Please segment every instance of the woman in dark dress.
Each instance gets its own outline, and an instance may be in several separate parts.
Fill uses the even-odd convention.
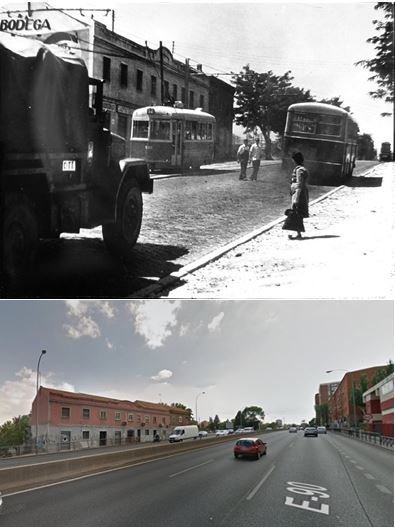
[[[308,170],[304,166],[304,158],[302,152],[296,152],[291,156],[295,163],[295,167],[292,173],[290,190],[291,198],[291,209],[286,210],[287,217],[282,228],[286,230],[296,231],[296,236],[289,235],[289,239],[301,239],[302,237],[301,233],[305,231],[303,219],[309,217],[309,194],[307,185],[307,181],[309,176]]]

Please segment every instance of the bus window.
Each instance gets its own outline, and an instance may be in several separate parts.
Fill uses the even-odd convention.
[[[186,121],[185,124],[185,140],[189,140],[192,139],[192,122],[190,121]]]
[[[143,138],[147,139],[148,137],[148,120],[146,121],[134,121],[133,124],[133,131],[132,136],[135,138]]]
[[[166,120],[152,120],[150,130],[150,139],[166,140],[170,140],[170,121]]]
[[[193,121],[192,124],[192,138],[193,140],[197,140],[198,138],[197,133],[198,123],[195,121]]]
[[[206,123],[200,123],[199,130],[199,139],[204,140],[206,139]]]
[[[307,115],[299,114],[295,113],[293,118],[292,125],[292,132],[298,132],[314,134],[316,133],[317,124],[315,120],[315,116],[311,115]]]
[[[212,135],[212,125],[211,123],[207,123],[207,139],[210,140],[211,140],[213,136]]]
[[[321,115],[317,133],[322,135],[339,136],[341,135],[341,122],[342,118],[339,116]]]

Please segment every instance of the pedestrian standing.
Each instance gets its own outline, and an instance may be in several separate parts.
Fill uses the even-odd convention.
[[[251,147],[250,150],[249,159],[252,163],[253,170],[251,176],[251,181],[256,181],[260,165],[260,162],[263,154],[262,149],[260,145],[260,141],[258,137],[256,137],[255,142]]]
[[[246,172],[249,159],[249,153],[250,147],[249,149],[248,139],[244,139],[243,143],[239,148],[237,152],[237,160],[240,164],[240,174],[239,179],[242,180],[246,180],[247,176]]]
[[[295,165],[291,178],[290,192],[291,196],[291,209],[286,210],[287,217],[282,228],[286,230],[296,231],[296,236],[289,235],[289,240],[302,239],[301,233],[305,231],[303,219],[309,217],[309,193],[307,183],[309,176],[309,172],[304,166],[304,158],[302,152],[297,152],[292,155]]]

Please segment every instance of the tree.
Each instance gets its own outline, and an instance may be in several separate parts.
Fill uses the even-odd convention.
[[[337,96],[329,99],[323,99],[318,102],[322,103],[327,104],[339,107],[340,108],[342,108],[348,112],[350,112],[350,107],[348,106],[343,106],[344,104],[344,102],[339,99],[341,98]]]
[[[321,425],[325,425],[325,426],[329,424],[329,408],[327,403],[319,405],[315,405],[316,416],[316,420],[317,424]]]
[[[388,376],[394,372],[394,363],[390,359],[387,366],[383,369],[378,369],[372,379],[370,385],[371,387],[378,383]]]
[[[258,406],[250,406],[245,408],[241,413],[242,427],[252,427],[257,428],[259,424],[264,420],[265,414],[262,408]],[[236,422],[235,425],[236,427]]]
[[[358,136],[358,159],[363,160],[373,160],[377,158],[377,153],[374,147],[374,143],[372,138],[369,134],[365,133]]]
[[[382,99],[386,102],[390,103],[394,101],[394,36],[393,32],[394,28],[394,4],[387,2],[379,2],[373,7],[377,10],[383,10],[383,20],[373,20],[377,34],[366,40],[375,46],[376,53],[376,57],[372,59],[359,61],[355,64],[362,66],[367,69],[373,74],[369,80],[377,83],[378,88],[374,91],[368,93],[375,99]]]
[[[188,407],[181,403],[171,403],[171,406],[177,408],[185,410],[187,412],[187,416],[190,421],[192,421],[192,409],[188,408]]]
[[[272,71],[257,73],[247,64],[239,74],[234,76],[236,105],[235,112],[235,123],[245,127],[249,131],[256,131],[259,127],[265,139],[265,159],[272,159],[271,148],[271,132],[283,134],[285,126],[287,110],[290,105],[298,102],[313,101],[310,91],[292,86],[293,78],[290,71],[280,76],[275,75]]]
[[[30,419],[26,414],[21,416],[15,417],[13,419],[6,422],[0,426],[0,449],[4,449],[10,447],[16,447],[21,445],[29,441],[31,436],[31,432]]]

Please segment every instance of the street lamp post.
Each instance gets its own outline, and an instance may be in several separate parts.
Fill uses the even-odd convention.
[[[195,417],[197,424],[199,423],[198,416],[198,400],[199,396],[205,394],[204,390],[203,392],[198,393],[195,400]]]
[[[355,386],[354,379],[355,378],[351,377],[352,385],[352,395],[353,415],[353,425],[355,431],[357,428],[356,406],[355,395]],[[342,371],[346,373],[350,372],[345,369],[333,369],[331,370],[327,370],[326,373],[330,373],[336,371]]]
[[[46,354],[46,350],[42,350],[38,360],[37,369],[36,391],[36,424],[35,431],[36,429],[35,440],[36,452],[38,452],[38,425],[39,405],[38,393],[39,389],[39,369],[42,356]]]

